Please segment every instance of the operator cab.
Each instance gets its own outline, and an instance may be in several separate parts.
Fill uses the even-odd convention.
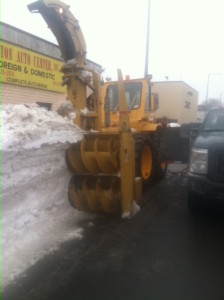
[[[138,109],[140,106],[141,99],[142,95],[142,83],[140,82],[129,82],[124,84],[125,88],[125,92],[126,100],[128,106],[128,110]],[[109,101],[110,105],[110,111],[117,111],[119,110],[118,97],[118,85],[119,84],[115,83],[107,86],[107,90],[106,92],[107,98],[108,96],[107,101]]]

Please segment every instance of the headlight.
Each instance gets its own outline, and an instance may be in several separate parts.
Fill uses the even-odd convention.
[[[206,149],[202,149],[192,148],[190,162],[190,172],[194,173],[203,174],[207,174],[208,168],[208,150]]]

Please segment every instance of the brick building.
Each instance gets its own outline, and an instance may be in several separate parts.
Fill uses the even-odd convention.
[[[66,88],[61,86],[62,73],[60,71],[60,67],[62,63],[59,46],[35,36],[5,23],[0,22],[1,30],[1,53],[0,58],[1,80],[1,104],[37,103],[41,106],[43,106],[50,110],[56,110],[62,102],[66,101]],[[94,68],[101,73],[103,67],[87,59],[87,64]]]

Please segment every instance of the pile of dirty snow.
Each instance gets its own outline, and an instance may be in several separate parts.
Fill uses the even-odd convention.
[[[41,108],[34,104],[30,105],[2,105],[1,117],[2,133],[1,150],[8,151],[21,148],[24,149],[38,148],[44,144],[67,143],[65,142],[75,143],[83,137],[80,129],[74,125],[73,121],[67,117],[64,118],[55,112],[48,111],[43,108]]]
[[[94,216],[72,209],[67,198],[67,188],[71,175],[66,168],[64,156],[66,148],[72,143],[79,141],[82,137],[82,132],[68,117],[64,118],[56,113],[47,111],[35,105],[2,105],[1,110],[1,213],[1,283],[3,289],[19,275],[45,255],[54,250],[63,242],[74,238],[82,238],[83,229],[77,224],[81,221],[88,222]]]

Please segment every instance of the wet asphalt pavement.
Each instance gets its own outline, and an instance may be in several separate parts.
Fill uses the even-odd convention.
[[[223,210],[218,210],[211,213],[206,212],[194,217],[188,212],[186,195],[187,187],[187,179],[185,175],[169,172],[165,180],[157,184],[152,185],[144,195],[142,209],[132,220],[123,220],[119,218],[100,216],[94,222],[94,226],[79,224],[85,228],[84,238],[80,241],[75,240],[65,243],[56,253],[50,254],[29,270],[25,277],[17,280],[15,284],[8,287],[1,295],[1,300],[47,300],[51,299],[58,300],[78,299],[87,300],[121,300],[161,300],[177,300],[181,299],[192,300],[224,300],[224,217]]]

